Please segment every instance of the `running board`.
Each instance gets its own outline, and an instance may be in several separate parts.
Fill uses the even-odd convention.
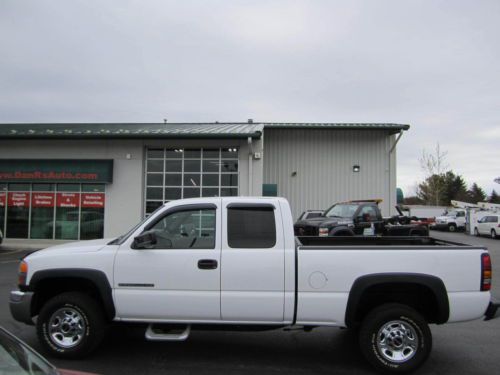
[[[145,339],[152,341],[182,341],[186,340],[189,336],[191,328],[191,325],[154,324],[150,324],[147,329],[145,333]]]

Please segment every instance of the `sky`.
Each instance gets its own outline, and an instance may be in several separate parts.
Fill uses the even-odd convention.
[[[494,188],[500,193],[500,186],[492,180],[500,175],[500,0],[359,1],[187,0],[180,1],[80,0],[0,0],[0,122],[161,122],[232,121],[291,122],[365,122],[402,123],[411,125],[398,144],[398,184],[408,196],[414,194],[416,184],[425,177],[419,162],[423,149],[432,152],[438,143],[447,154],[446,163],[469,183],[476,182],[489,193]]]

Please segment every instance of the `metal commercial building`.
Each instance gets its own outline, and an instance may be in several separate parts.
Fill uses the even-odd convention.
[[[6,238],[73,240],[118,236],[165,202],[176,199],[202,196],[277,195],[289,198],[295,218],[305,209],[325,209],[334,202],[354,199],[381,198],[383,214],[390,214],[396,203],[396,143],[408,125],[394,124],[287,123],[177,123],[0,124],[0,228]]]

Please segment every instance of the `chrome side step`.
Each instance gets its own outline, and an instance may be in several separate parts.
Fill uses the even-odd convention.
[[[191,326],[189,325],[150,324],[147,329],[145,333],[145,339],[152,341],[182,341],[186,340],[189,336],[191,330]]]

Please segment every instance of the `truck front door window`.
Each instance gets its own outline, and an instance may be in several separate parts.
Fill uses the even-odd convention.
[[[157,244],[152,248],[157,249],[215,249],[215,209],[204,209],[202,210],[188,210],[175,212],[167,215],[163,218],[150,229],[155,232],[157,239]]]

